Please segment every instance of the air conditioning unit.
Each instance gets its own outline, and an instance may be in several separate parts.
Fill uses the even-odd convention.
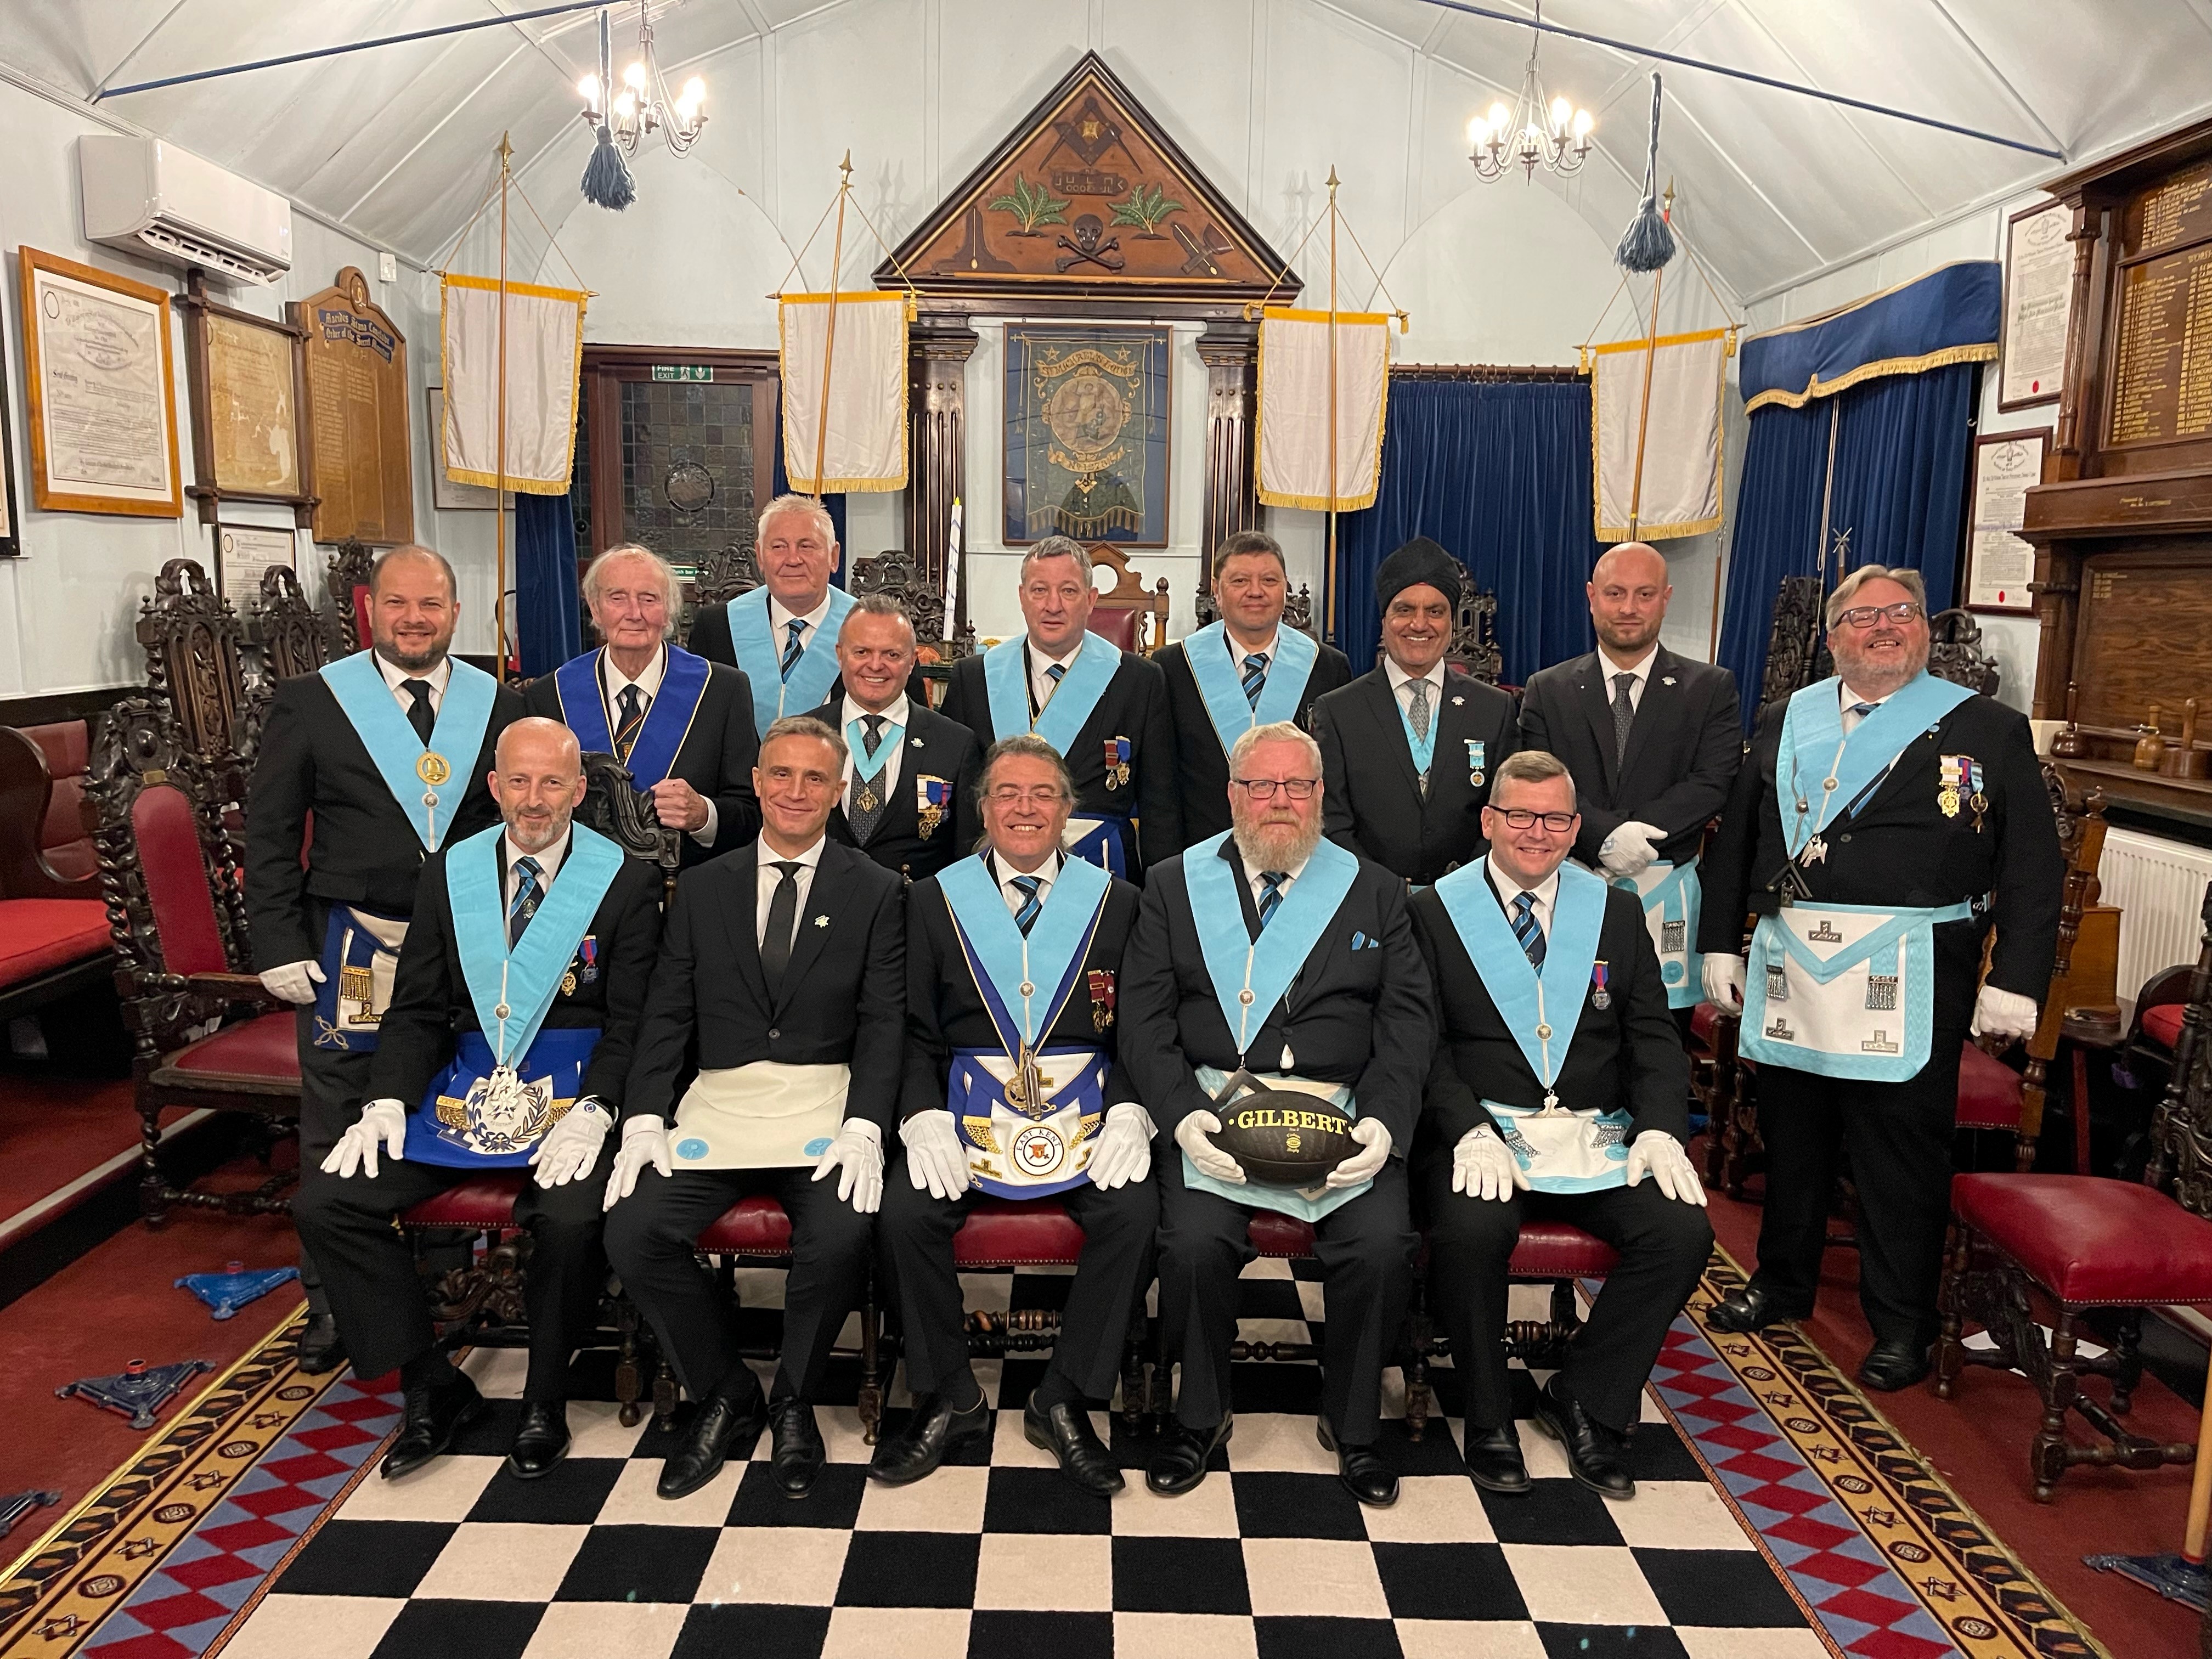
[[[104,135],[81,137],[78,150],[87,239],[144,257],[238,281],[267,284],[289,271],[293,259],[289,202],[182,149],[157,139]]]

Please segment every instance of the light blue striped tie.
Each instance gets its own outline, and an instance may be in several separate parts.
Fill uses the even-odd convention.
[[[793,618],[787,623],[787,642],[781,661],[781,678],[787,681],[803,654],[801,636],[805,624],[802,619]]]
[[[1261,878],[1264,889],[1257,908],[1260,928],[1263,931],[1281,904],[1283,898],[1282,887],[1290,878],[1288,872],[1271,871],[1262,872]]]
[[[1540,974],[1547,953],[1547,940],[1534,912],[1534,895],[1523,890],[1515,898],[1511,927],[1531,964]]]
[[[1022,903],[1015,916],[1016,925],[1024,937],[1028,936],[1042,909],[1042,902],[1038,896],[1042,880],[1033,874],[1012,878],[1010,884],[1022,894]]]
[[[1264,688],[1267,669],[1267,659],[1263,653],[1251,653],[1243,659],[1243,672],[1242,686],[1249,703],[1255,711]]]
[[[517,860],[514,866],[516,880],[515,891],[507,913],[507,927],[510,951],[517,945],[538,906],[543,892],[540,879],[542,866],[535,858],[526,855]]]

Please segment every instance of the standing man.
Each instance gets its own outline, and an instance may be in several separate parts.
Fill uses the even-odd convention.
[[[942,712],[969,726],[984,746],[1007,736],[1033,732],[1066,758],[1079,794],[1069,845],[1079,855],[1129,879],[1180,847],[1180,805],[1165,685],[1158,666],[1087,631],[1097,597],[1088,552],[1071,538],[1053,535],[1031,546],[1022,560],[1019,595],[1025,634],[954,665]]]
[[[1281,626],[1287,594],[1286,565],[1279,542],[1261,532],[1245,530],[1226,538],[1212,557],[1212,584],[1220,619],[1161,649],[1155,659],[1165,677],[1176,750],[1182,836],[1186,843],[1223,833],[1230,828],[1227,752],[1237,738],[1257,726],[1289,720],[1304,729],[1316,698],[1351,681],[1350,665],[1341,651]]]
[[[878,865],[917,882],[972,851],[979,833],[975,798],[981,750],[971,731],[908,693],[917,649],[911,622],[896,599],[882,593],[856,599],[840,630],[836,649],[842,696],[811,715],[843,736],[847,749],[842,791],[828,824],[831,838],[862,848]]]
[[[607,1254],[698,1407],[657,1482],[661,1498],[679,1498],[709,1483],[729,1455],[747,1456],[765,1420],[773,1425],[774,1480],[789,1497],[804,1496],[826,1457],[812,1407],[835,1337],[865,1287],[872,1215],[882,1197],[883,1137],[896,1120],[903,1045],[904,939],[901,882],[854,849],[825,838],[845,757],[842,738],[819,721],[799,716],[776,722],[763,742],[754,782],[764,819],[760,840],[684,874],[671,908],[628,1091],[623,1138],[605,1188]],[[768,1400],[740,1354],[733,1297],[695,1257],[693,1240],[740,1197],[770,1194],[791,1217],[793,1263],[785,1293],[782,1357]],[[696,1062],[697,1074],[678,1103],[675,1085]]]
[[[1733,676],[1728,669],[1677,656],[1659,642],[1671,590],[1664,556],[1647,543],[1618,544],[1601,556],[1585,588],[1600,647],[1588,655],[1536,672],[1523,692],[1519,729],[1523,746],[1553,753],[1567,764],[1580,805],[1582,823],[1571,851],[1583,863],[1639,895],[1672,1008],[1691,1010],[1704,996],[1696,954],[1701,891],[1696,872],[1705,826],[1726,804],[1742,752],[1740,708]]]
[[[976,1199],[1059,1199],[1085,1233],[1084,1244],[1045,1376],[1024,1406],[1024,1431],[1081,1491],[1108,1498],[1125,1485],[1115,1458],[1091,1425],[1089,1406],[1111,1398],[1132,1312],[1148,1280],[1159,1207],[1149,1175],[1154,1127],[1116,1054],[1117,975],[1139,904],[1138,889],[1065,852],[1061,839],[1075,797],[1064,761],[1041,738],[1018,734],[994,744],[982,769],[985,850],[915,884],[909,896],[903,1155],[888,1177],[880,1232],[899,1300],[914,1412],[904,1429],[878,1446],[869,1473],[888,1485],[924,1477],[960,1445],[988,1439],[994,1417],[969,1366],[963,1304],[953,1261],[953,1237]]]
[[[1526,1492],[1529,1481],[1518,1444],[1504,1340],[1510,1259],[1524,1218],[1558,1218],[1595,1234],[1621,1255],[1560,1369],[1537,1395],[1537,1423],[1564,1444],[1574,1479],[1612,1499],[1635,1495],[1626,1454],[1644,1387],[1671,1323],[1695,1286],[1713,1242],[1701,1184],[1687,1158],[1686,1063],[1638,901],[1565,860],[1583,830],[1573,780],[1559,758],[1524,749],[1500,765],[1485,817],[1490,853],[1412,897],[1413,927],[1435,979],[1443,1023],[1413,1164],[1430,1226],[1430,1290],[1467,1393],[1466,1461],[1474,1480],[1490,1491]]]
[[[580,585],[593,624],[606,644],[533,681],[525,696],[529,713],[566,723],[586,751],[611,753],[631,772],[634,787],[652,793],[659,822],[684,833],[684,860],[690,864],[746,842],[757,832],[759,815],[750,781],[758,745],[750,687],[743,671],[708,661],[670,643],[680,601],[676,573],[660,556],[637,544],[623,544],[605,551],[587,567]]]
[[[370,646],[314,673],[280,682],[261,740],[246,811],[246,896],[257,965],[270,994],[295,1006],[301,1074],[301,1152],[303,1169],[320,1164],[356,1116],[425,859],[445,844],[497,823],[498,811],[487,787],[500,732],[524,712],[520,696],[449,653],[459,609],[452,566],[428,546],[393,548],[374,562],[369,580]],[[302,1249],[300,1273],[310,1310],[297,1360],[312,1375],[333,1369],[347,1357],[311,1253]]]
[[[1494,769],[1516,745],[1517,725],[1512,697],[1443,662],[1451,641],[1462,567],[1441,545],[1418,537],[1382,560],[1375,578],[1384,660],[1370,672],[1317,701],[1311,719],[1328,784],[1325,824],[1328,838],[1391,871],[1411,886],[1428,885],[1485,851],[1481,815]]]
[[[1856,1376],[1869,1389],[1895,1391],[1925,1376],[1935,1337],[1961,1047],[1971,1033],[2024,1039],[2034,1031],[2055,950],[2064,862],[2026,718],[1991,699],[1929,675],[1925,590],[1918,572],[1868,565],[1849,574],[1828,598],[1825,615],[1837,673],[1765,708],[1705,869],[1704,980],[1709,1000],[1744,1004],[1740,1052],[1759,1066],[1759,1121],[1768,1159],[1757,1272],[1710,1316],[1716,1328],[1743,1332],[1813,1311],[1839,1142],[1847,1147],[1859,1199],[1860,1296],[1875,1340]],[[1738,933],[1747,909],[1759,913],[1747,970]],[[1980,983],[1983,947],[1993,924],[1996,933],[1986,981]]]
[[[1278,722],[1240,737],[1230,751],[1231,828],[1160,866],[1146,889],[1122,969],[1123,1056],[1147,1110],[1176,1144],[1160,1168],[1159,1308],[1166,1360],[1182,1364],[1174,1430],[1146,1472],[1151,1490],[1172,1496],[1201,1482],[1211,1451],[1231,1435],[1230,1346],[1237,1334],[1237,1277],[1255,1255],[1248,1227],[1256,1207],[1312,1221],[1327,1295],[1320,1444],[1338,1453],[1340,1480],[1361,1503],[1384,1506],[1396,1500],[1397,1476],[1372,1448],[1379,1430],[1381,1372],[1404,1315],[1414,1247],[1405,1169],[1436,1031],[1430,979],[1409,931],[1403,881],[1322,837],[1325,790],[1317,745],[1295,726]],[[1359,1150],[1337,1166],[1317,1195],[1249,1184],[1244,1170],[1212,1140],[1223,1127],[1215,1105],[1235,1074],[1249,1070],[1264,1085],[1319,1094],[1352,1116]]]
[[[360,1115],[320,1164],[305,1170],[293,1215],[325,1272],[338,1327],[361,1375],[402,1374],[405,1422],[381,1467],[386,1480],[409,1474],[449,1449],[455,1433],[483,1409],[481,1395],[437,1343],[408,1240],[391,1224],[400,1211],[489,1170],[532,1166],[536,1176],[516,1200],[514,1218],[535,1240],[525,1285],[531,1346],[522,1414],[506,1466],[520,1480],[545,1475],[569,1449],[565,1407],[570,1355],[593,1329],[606,1272],[599,1240],[608,1130],[618,1115],[660,928],[659,871],[571,819],[586,788],[576,738],[554,721],[518,720],[501,734],[490,786],[505,823],[440,849],[427,863]]]

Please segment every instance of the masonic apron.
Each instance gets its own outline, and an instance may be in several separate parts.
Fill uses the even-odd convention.
[[[1194,631],[1184,641],[1186,659],[1224,756],[1242,735],[1261,725],[1292,721],[1320,651],[1306,634],[1279,625],[1273,654],[1256,706],[1247,699],[1224,623],[1217,621]]]
[[[1701,886],[1697,872],[1699,860],[1694,856],[1683,865],[1654,862],[1638,876],[1616,879],[1612,884],[1636,892],[1644,908],[1646,923],[1659,962],[1670,1008],[1692,1007],[1703,1000],[1702,958],[1695,947],[1701,914]]]
[[[757,733],[763,738],[775,720],[809,713],[825,703],[839,673],[835,648],[843,622],[855,603],[852,595],[834,585],[829,590],[829,611],[787,676],[781,672],[782,642],[775,638],[766,586],[753,588],[727,602],[726,611],[735,653],[753,689],[753,703]]]
[[[1064,758],[1067,757],[1120,667],[1121,652],[1103,637],[1086,631],[1073,662],[1042,709],[1031,715],[1026,635],[1019,635],[990,649],[984,655],[986,687],[994,738],[1028,732],[1050,744]],[[1066,847],[1079,859],[1098,865],[1114,875],[1127,878],[1129,814],[1078,811],[1070,817],[1065,835]],[[1133,748],[1129,738],[1123,734],[1103,739],[1105,787],[1109,791],[1130,790]]]
[[[631,775],[632,787],[645,791],[667,778],[694,721],[708,679],[710,665],[704,659],[669,645],[661,682],[627,755],[618,755],[599,670],[605,650],[571,659],[555,672],[562,720],[586,753],[613,753]]]

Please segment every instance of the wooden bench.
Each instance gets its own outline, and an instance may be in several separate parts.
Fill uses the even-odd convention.
[[[90,838],[82,825],[81,805],[88,760],[88,738],[83,720],[22,728],[0,727],[0,1018],[14,1019],[106,979],[113,969],[108,924]]]

